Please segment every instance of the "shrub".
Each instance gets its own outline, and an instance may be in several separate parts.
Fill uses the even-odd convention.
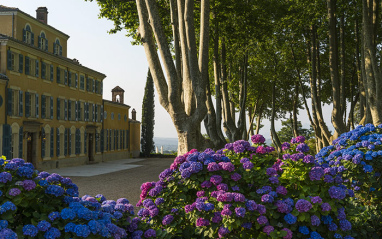
[[[0,224],[0,238],[48,238],[126,238],[128,233],[131,235],[139,235],[142,229],[148,226],[139,223],[140,218],[131,218],[134,213],[134,206],[130,204],[127,199],[121,198],[116,201],[108,200],[100,194],[94,197],[88,195],[78,198],[78,187],[68,178],[64,178],[57,174],[50,174],[46,172],[39,172],[35,170],[32,164],[28,163],[21,159],[5,160],[4,157],[0,159],[0,212],[1,217]]]
[[[252,137],[253,146],[242,140],[226,145],[225,149],[215,152],[209,148],[203,152],[192,151],[176,158],[170,168],[163,171],[159,176],[159,181],[142,184],[141,201],[136,205],[142,207],[138,213],[142,220],[150,223],[157,232],[157,236],[164,238],[180,237],[185,238],[215,238],[219,237],[236,238],[291,238],[296,236],[300,238],[322,238],[320,234],[333,238],[350,238],[351,223],[346,219],[344,206],[347,199],[351,194],[342,183],[342,171],[336,171],[333,176],[337,179],[329,182],[325,182],[325,175],[329,174],[326,168],[315,162],[313,156],[303,154],[309,151],[309,147],[304,143],[304,137],[293,138],[290,144],[284,142],[283,147],[286,152],[282,160],[274,157],[271,153],[275,149],[264,145],[265,140],[260,134]]]
[[[358,233],[357,236],[365,236],[371,238],[378,238],[382,237],[382,217],[380,213],[375,213],[382,210],[382,182],[381,178],[382,168],[382,124],[376,127],[371,124],[363,126],[359,126],[355,129],[349,132],[343,134],[333,141],[333,145],[323,148],[316,156],[318,162],[323,165],[329,165],[332,167],[343,168],[347,169],[343,174],[345,184],[349,189],[353,189],[356,197],[350,202],[349,209],[351,218],[355,223],[355,227]]]

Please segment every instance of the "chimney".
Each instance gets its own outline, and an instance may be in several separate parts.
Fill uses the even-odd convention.
[[[134,108],[133,107],[132,114],[132,120],[136,120],[136,112]]]
[[[46,7],[39,7],[36,11],[36,19],[45,24],[47,24],[47,22],[48,12]]]

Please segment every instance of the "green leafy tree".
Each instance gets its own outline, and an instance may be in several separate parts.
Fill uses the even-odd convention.
[[[293,123],[291,119],[286,119],[288,120],[282,121],[282,127],[277,133],[279,138],[281,142],[289,142],[291,138],[295,137],[294,134],[292,124],[293,126]],[[302,128],[302,125],[300,121],[297,122],[298,134],[303,136],[308,140],[312,137],[313,131],[312,133],[312,129],[308,129]]]
[[[154,87],[153,80],[149,69],[148,73],[143,101],[142,106],[142,121],[141,144],[141,149],[142,153],[145,157],[149,157],[151,152],[154,150],[154,139],[153,141],[154,133],[154,122],[155,124],[154,117],[155,113],[154,108],[155,107],[154,102]]]

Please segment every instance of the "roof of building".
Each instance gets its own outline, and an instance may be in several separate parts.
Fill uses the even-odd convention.
[[[34,17],[22,11],[18,8],[13,7],[9,7],[2,5],[0,5],[0,12],[19,12],[26,15],[27,16],[40,23],[45,24],[40,21],[39,21]],[[66,36],[69,38],[70,36],[55,28],[47,24],[45,25],[51,28],[56,31],[57,31]]]
[[[112,91],[112,92],[119,91],[125,92],[121,87],[117,86],[113,88]]]
[[[103,76],[105,79],[106,77],[106,75],[102,73],[92,69],[85,66],[81,65],[77,59],[72,59],[54,54],[50,52],[42,50],[35,46],[30,45],[24,42],[6,35],[0,33],[0,40],[5,39],[7,39],[29,47],[35,48],[33,49],[37,50],[43,52],[43,53],[52,55],[66,61],[69,63],[75,64],[81,67],[85,68]]]
[[[124,106],[130,108],[132,108],[128,105],[117,102],[112,101],[104,99],[103,100],[104,102],[116,105],[120,106]]]

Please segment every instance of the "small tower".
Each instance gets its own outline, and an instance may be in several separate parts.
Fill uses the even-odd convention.
[[[124,104],[124,92],[125,92],[121,87],[117,86],[116,87],[112,89],[112,101],[115,102],[119,103]]]

